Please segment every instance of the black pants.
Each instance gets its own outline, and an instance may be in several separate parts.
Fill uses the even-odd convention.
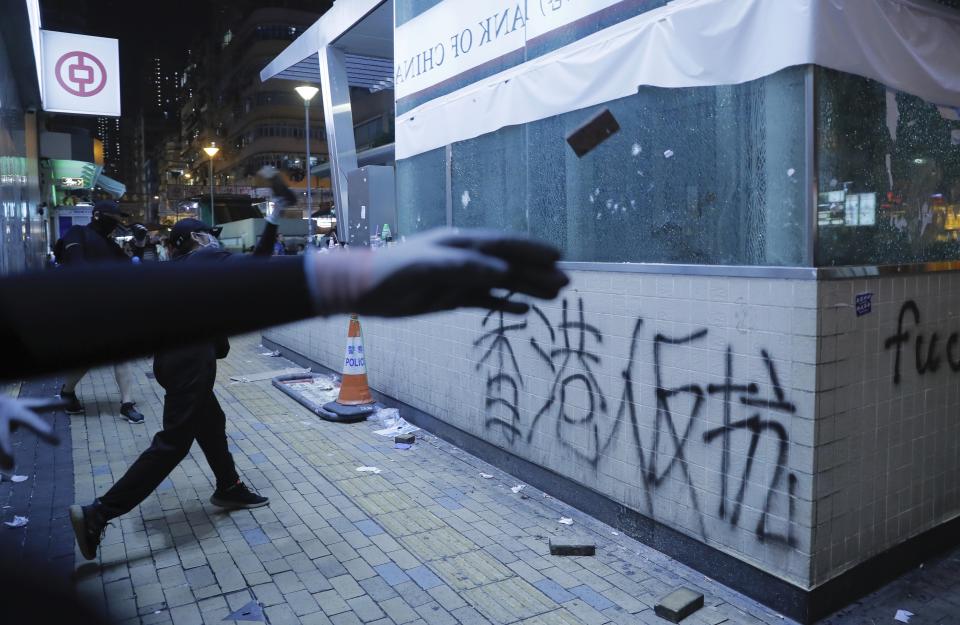
[[[154,373],[158,382],[166,391],[163,415],[163,429],[154,436],[151,446],[140,456],[121,478],[99,501],[105,514],[111,519],[132,510],[151,494],[188,453],[195,439],[198,443],[215,475],[218,489],[234,485],[239,479],[232,456],[229,452],[225,430],[225,415],[213,391],[216,374],[216,357],[214,345],[210,344],[156,354],[154,361]]]

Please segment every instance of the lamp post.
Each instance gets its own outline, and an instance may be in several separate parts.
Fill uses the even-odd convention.
[[[305,85],[294,88],[303,99],[305,106],[305,125],[306,159],[305,170],[306,174],[307,196],[308,236],[308,244],[312,246],[314,243],[314,221],[312,215],[312,184],[311,165],[310,144],[311,140],[310,133],[310,125],[309,110],[310,102],[314,96],[318,93],[319,88]]]
[[[214,182],[213,159],[219,151],[219,148],[215,146],[214,142],[208,147],[203,148],[204,152],[209,156],[210,176],[210,196],[211,226],[215,226],[214,195]]]

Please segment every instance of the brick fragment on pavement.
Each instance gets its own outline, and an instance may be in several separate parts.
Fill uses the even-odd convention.
[[[595,543],[584,538],[580,537],[551,537],[549,541],[550,554],[557,556],[594,556],[596,552],[596,547]]]
[[[400,444],[405,444],[412,445],[415,441],[415,435],[411,434],[407,434],[401,435],[396,436],[394,442]]]
[[[684,587],[674,591],[661,599],[655,607],[655,614],[673,623],[678,623],[704,606],[704,595]]]

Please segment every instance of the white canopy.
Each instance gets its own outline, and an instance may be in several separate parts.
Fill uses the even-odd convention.
[[[550,53],[422,105],[396,119],[396,157],[402,159],[512,125],[527,123],[629,96],[642,85],[673,88],[737,84],[767,76],[788,67],[813,64],[866,77],[941,106],[960,108],[960,13],[925,0],[677,0],[617,24]]]

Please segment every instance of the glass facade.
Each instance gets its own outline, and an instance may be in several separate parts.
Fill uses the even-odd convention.
[[[562,247],[570,261],[635,262],[754,265],[805,265],[804,239],[804,69],[794,68],[764,79],[737,86],[683,89],[642,88],[636,95],[595,107],[511,128],[453,145],[451,162],[452,222],[454,226],[480,226],[525,232]],[[620,131],[582,158],[578,158],[564,138],[601,109],[608,108],[620,124]]]
[[[38,175],[36,154],[28,154],[27,143],[31,134],[26,126],[25,112],[20,105],[19,92],[4,42],[0,38],[0,274],[42,268],[45,259],[46,243],[42,218],[37,212],[39,197]]]
[[[960,121],[956,112],[940,108],[911,95],[893,91],[873,80],[820,68],[816,69],[817,112],[817,262],[819,266],[893,264],[960,259]]]
[[[440,225],[486,227],[526,233],[560,246],[569,261],[772,266],[822,266],[896,264],[960,259],[960,113],[888,89],[875,81],[831,70],[798,66],[740,85],[668,89],[641,87],[636,94],[595,107],[507,128],[397,163],[399,221],[402,234]],[[549,34],[521,56],[488,64],[482,72],[500,72],[499,62],[514,64],[543,54],[626,17],[665,3],[636,0],[609,14]],[[606,107],[616,119],[621,129],[580,159],[566,142],[567,135]],[[397,0],[397,25],[440,3],[435,0]],[[473,73],[443,86],[445,93],[482,79]],[[398,114],[422,103],[412,97],[398,103]]]

